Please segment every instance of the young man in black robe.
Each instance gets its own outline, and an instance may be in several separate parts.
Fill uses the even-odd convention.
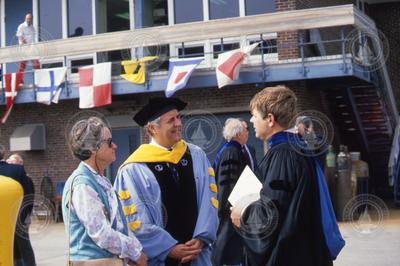
[[[303,155],[293,146],[291,133],[285,132],[295,114],[297,99],[294,93],[284,86],[265,88],[251,100],[250,107],[253,115],[250,121],[253,123],[257,137],[268,142],[269,150],[259,165],[259,177],[263,182],[263,187],[260,193],[260,199],[247,206],[234,206],[231,216],[233,223],[240,228],[245,245],[246,255],[246,264],[253,266],[317,266],[332,265],[332,261],[337,256],[344,244],[336,223],[329,197],[326,192],[326,185],[321,177],[320,167],[314,158]]]

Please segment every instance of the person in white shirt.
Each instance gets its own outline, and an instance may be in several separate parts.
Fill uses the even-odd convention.
[[[17,30],[16,35],[18,38],[19,45],[22,45],[31,44],[35,43],[35,39],[36,31],[32,23],[33,21],[33,17],[31,13],[27,13],[25,17],[25,21],[18,26]],[[18,72],[24,72],[25,70],[26,65],[26,61],[24,61],[20,63],[19,67]],[[33,60],[32,61],[34,70],[35,69],[39,69],[40,67],[39,61],[37,59]]]

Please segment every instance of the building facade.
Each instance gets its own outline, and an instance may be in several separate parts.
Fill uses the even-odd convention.
[[[222,142],[222,124],[229,117],[250,118],[248,104],[253,95],[265,87],[276,84],[286,84],[296,92],[301,110],[316,110],[326,115],[333,122],[334,145],[347,144],[351,151],[361,151],[363,159],[371,165],[370,192],[390,198],[387,167],[394,131],[398,121],[399,87],[397,50],[399,25],[396,16],[400,11],[400,2],[394,1],[230,0],[36,0],[30,1],[0,0],[0,61],[4,74],[17,71],[19,61],[38,58],[42,68],[68,66],[67,81],[59,103],[48,106],[36,102],[31,68],[27,67],[24,77],[24,85],[17,98],[12,112],[6,123],[0,126],[0,141],[12,150],[16,150],[24,156],[27,172],[33,179],[39,193],[44,175],[50,176],[55,190],[56,183],[65,181],[78,163],[68,151],[66,136],[71,124],[81,117],[96,114],[102,114],[112,126],[113,138],[118,146],[117,160],[107,172],[110,177],[114,177],[119,165],[136,147],[147,140],[144,132],[132,120],[133,115],[151,97],[163,95],[168,77],[168,59],[173,58],[204,57],[203,61],[193,74],[186,89],[179,91],[174,95],[189,103],[184,115],[184,137],[205,149],[211,161]],[[113,61],[113,103],[105,107],[80,111],[78,104],[78,67],[109,61]],[[215,75],[216,59],[219,53],[237,48],[257,41],[261,42],[257,50],[245,61],[238,82],[218,90]],[[122,61],[147,55],[155,55],[159,58],[147,65],[147,80],[144,85],[132,84],[120,78]],[[33,12],[37,43],[28,49],[17,46],[16,29],[28,12]],[[251,131],[250,143],[255,149],[259,161],[265,152],[264,144],[257,140]],[[43,142],[40,148],[20,144],[24,141]],[[0,112],[4,112],[4,94],[1,99]],[[19,143],[18,149],[10,143]]]

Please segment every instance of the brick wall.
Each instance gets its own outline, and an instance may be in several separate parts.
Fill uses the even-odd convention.
[[[73,158],[68,149],[66,144],[65,127],[68,120],[74,113],[78,109],[78,105],[77,101],[63,101],[57,105],[46,106],[42,104],[18,104],[14,105],[13,110],[6,124],[0,126],[1,133],[0,137],[0,141],[9,151],[9,140],[10,136],[16,127],[26,124],[37,123],[44,123],[46,127],[47,147],[46,151],[41,151],[19,152],[24,158],[27,174],[33,178],[36,190],[39,194],[40,186],[40,179],[46,173],[53,178],[54,185],[57,180],[64,180],[67,176],[76,166],[78,161]],[[0,113],[4,113],[4,106],[2,106]]]
[[[340,5],[353,4],[357,1],[354,0],[297,0],[296,8],[301,9],[318,8],[332,6]],[[341,34],[341,30],[344,29],[344,37],[348,36],[353,28],[349,26],[343,27],[333,27],[318,29],[318,32],[320,35],[321,40],[326,41],[340,40],[342,38]],[[328,55],[340,55],[342,52],[342,47],[340,41],[330,43],[324,43],[323,45],[327,56]],[[320,56],[319,50],[317,45],[305,45],[305,56],[307,57]],[[301,33],[305,42],[311,42],[310,31],[306,30],[305,31],[301,31]]]
[[[299,9],[303,9],[349,4],[354,4],[356,0],[284,0],[276,0],[275,3],[277,12],[282,11],[287,11]],[[300,57],[300,50],[298,45],[299,41],[299,32],[295,31],[290,32],[279,32],[277,38],[279,60],[294,59]],[[340,39],[340,28],[326,28],[320,30],[321,38],[323,40],[333,40]],[[341,49],[340,44],[335,43],[333,44],[324,44],[328,56],[329,55],[341,54]],[[316,48],[311,46],[306,46],[305,53],[306,56],[314,56],[318,55],[312,50]],[[309,35],[308,31],[303,31],[302,34],[305,42],[309,42]],[[350,31],[349,27],[345,27],[345,37]]]
[[[356,0],[297,0],[296,3],[296,8],[299,9],[316,8],[320,7],[324,7],[340,5],[352,4],[356,5]]]
[[[16,104],[6,124],[0,126],[0,143],[6,146],[7,150],[9,149],[9,140],[10,136],[16,127],[26,124],[40,123],[44,123],[46,127],[47,147],[45,151],[36,151],[20,152],[24,158],[26,171],[34,181],[36,192],[40,193],[40,180],[46,172],[51,177],[54,185],[60,180],[65,180],[77,166],[79,161],[73,158],[68,148],[66,138],[66,134],[69,122],[78,112],[82,112],[78,108],[78,100],[69,100],[67,101],[62,101],[58,104],[49,106],[34,103],[30,104]],[[219,110],[222,108],[235,108],[240,107],[246,111],[253,95],[265,87],[264,86],[246,85],[241,86],[228,87],[221,89],[189,89],[178,92],[176,96],[189,103],[186,110]],[[117,115],[132,115],[146,103],[150,97],[161,96],[163,93],[147,93],[145,94],[133,94],[113,97],[113,104],[104,108],[89,109],[88,112],[98,112],[106,116]],[[300,110],[314,109],[321,110],[323,109],[320,103],[320,95],[314,91],[307,89],[305,82],[287,82],[286,85],[293,89],[299,99],[299,106]],[[4,106],[0,106],[0,113],[4,112]],[[142,138],[143,142],[147,139]],[[7,156],[11,154],[8,152]]]
[[[278,54],[279,60],[284,60],[288,59],[299,58],[298,37],[298,31],[291,31],[289,32],[278,32],[277,37]],[[296,10],[296,0],[275,0],[276,11],[278,12],[285,11]]]

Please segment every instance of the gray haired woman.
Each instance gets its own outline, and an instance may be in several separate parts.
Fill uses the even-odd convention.
[[[98,117],[92,117],[79,121],[73,126],[69,136],[69,145],[72,152],[81,162],[77,168],[67,180],[62,198],[63,216],[69,241],[69,260],[72,265],[104,265],[147,265],[147,259],[142,250],[142,246],[134,235],[130,235],[124,215],[116,193],[109,179],[104,176],[104,171],[116,158],[115,152],[117,147],[112,140],[110,129]]]

